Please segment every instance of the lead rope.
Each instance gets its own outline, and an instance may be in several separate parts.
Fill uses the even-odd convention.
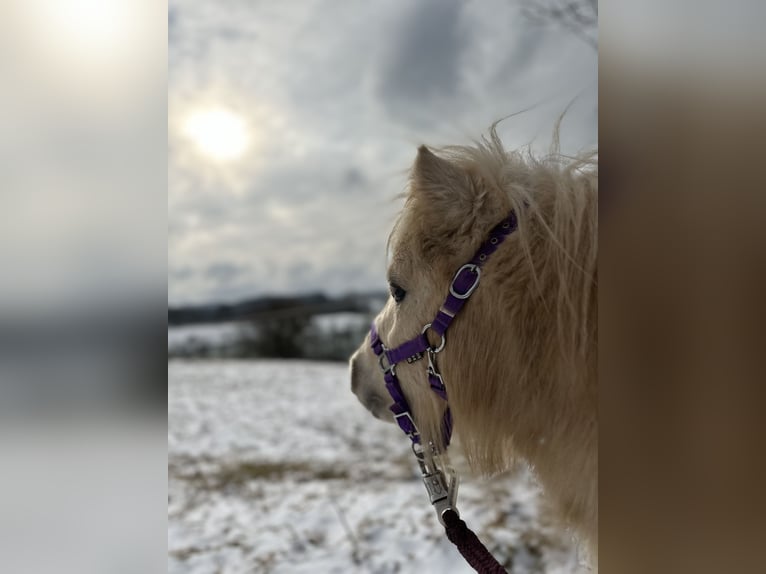
[[[505,569],[492,555],[475,534],[459,516],[452,510],[446,510],[442,517],[448,539],[452,542],[469,565],[481,574],[508,574]]]
[[[412,449],[419,464],[423,481],[439,520],[444,527],[448,539],[452,542],[468,564],[480,574],[505,574],[506,570],[492,555],[475,534],[460,517],[456,505],[457,491],[459,482],[456,473],[451,467],[446,466],[449,481],[439,467],[440,453],[433,443],[429,444],[431,454],[426,458],[426,452],[420,444],[413,442]]]

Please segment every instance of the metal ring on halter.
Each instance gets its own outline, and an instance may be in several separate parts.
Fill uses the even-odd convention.
[[[437,348],[430,348],[429,351],[435,354],[440,352],[444,349],[446,342],[446,334],[441,334],[441,342]],[[428,329],[432,326],[432,323],[427,323],[424,327],[421,332],[421,334],[425,334]]]

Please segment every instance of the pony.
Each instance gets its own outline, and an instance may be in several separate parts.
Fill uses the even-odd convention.
[[[538,157],[529,150],[506,151],[494,127],[472,146],[450,146],[433,151],[421,145],[413,165],[403,207],[396,220],[388,242],[388,280],[391,294],[375,321],[377,331],[390,348],[418,335],[439,310],[456,270],[468,261],[493,226],[514,209],[519,226],[488,260],[482,272],[480,285],[447,333],[449,339],[438,363],[447,391],[456,436],[472,470],[486,476],[501,472],[521,459],[531,466],[554,510],[587,546],[594,567],[597,559],[598,525],[597,236],[598,150],[567,157],[558,153],[557,136],[550,154]],[[397,365],[397,375],[423,440],[439,445],[445,402],[431,392],[422,363]],[[378,419],[394,421],[388,407],[392,404],[368,336],[350,359],[351,387],[358,400]]]

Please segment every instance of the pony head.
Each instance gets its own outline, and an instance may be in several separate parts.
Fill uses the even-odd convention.
[[[470,464],[480,472],[491,473],[508,468],[517,454],[532,463],[542,480],[558,492],[565,515],[576,521],[589,520],[595,491],[565,489],[566,478],[584,472],[595,484],[597,433],[596,349],[597,345],[597,168],[594,154],[566,160],[557,154],[541,159],[519,152],[506,152],[494,131],[474,147],[447,147],[436,154],[425,147],[418,148],[404,205],[390,236],[388,278],[391,295],[375,322],[380,337],[390,349],[416,336],[437,314],[456,271],[471,258],[491,228],[514,209],[519,227],[483,265],[480,285],[447,331],[444,350],[437,357],[447,390],[455,431]],[[440,444],[442,418],[446,403],[429,389],[425,361],[398,364],[395,370],[423,440]],[[392,404],[368,336],[351,358],[351,389],[377,418],[394,421],[388,407]]]

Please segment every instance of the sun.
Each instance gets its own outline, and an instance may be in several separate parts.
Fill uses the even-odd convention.
[[[185,121],[183,132],[202,154],[214,160],[221,161],[229,161],[241,158],[250,146],[250,137],[247,123],[243,117],[233,112],[223,108],[211,108],[192,113]]]

